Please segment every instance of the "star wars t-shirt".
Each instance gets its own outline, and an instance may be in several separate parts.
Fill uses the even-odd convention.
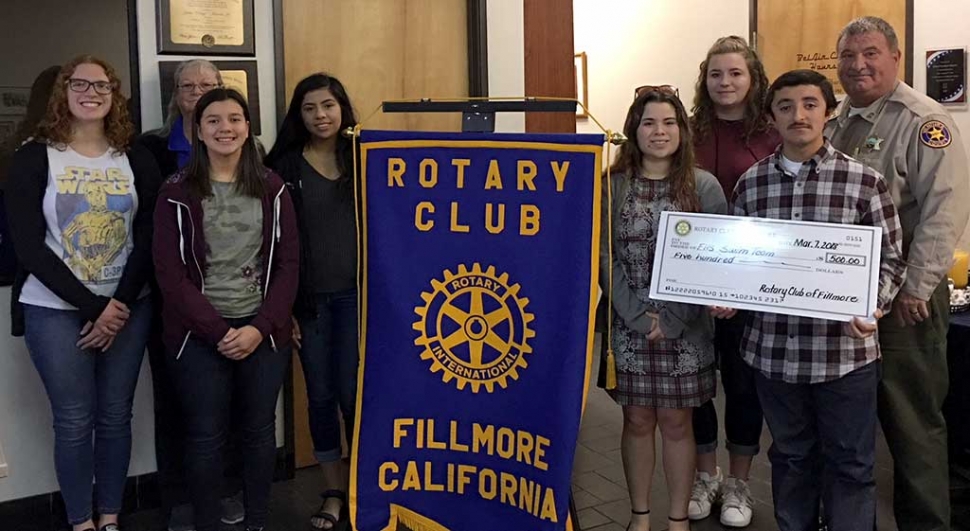
[[[62,151],[49,146],[47,150],[49,165],[49,179],[43,201],[43,210],[47,227],[45,243],[67,266],[82,283],[95,294],[109,297],[113,296],[133,247],[132,226],[138,203],[131,166],[125,154],[111,149],[99,157],[87,157],[79,154],[69,147]],[[58,309],[77,309],[53,293],[31,274],[25,282],[19,301],[23,303]]]

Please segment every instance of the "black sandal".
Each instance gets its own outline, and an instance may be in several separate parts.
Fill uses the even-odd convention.
[[[337,490],[327,490],[320,495],[323,501],[319,509],[311,518],[311,526],[313,529],[330,531],[336,528],[347,507],[346,495],[343,491]],[[331,498],[337,498],[342,502],[337,516],[329,513],[324,510],[326,501]],[[320,520],[320,526],[314,525],[314,520]],[[324,527],[327,522],[331,525],[329,528]]]
[[[647,515],[651,514],[649,509],[645,511],[641,511],[631,510],[632,515],[641,516]],[[626,529],[628,531],[629,531],[632,525],[632,518],[631,521],[628,525]]]

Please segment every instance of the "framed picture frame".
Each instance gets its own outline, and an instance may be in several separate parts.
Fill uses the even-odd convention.
[[[15,132],[23,117],[23,115],[0,115],[0,146]]]
[[[30,87],[6,87],[0,86],[0,115],[25,115],[26,113],[30,97]]]
[[[582,106],[577,105],[576,114],[577,119],[583,119],[588,118],[587,108],[589,104],[588,97],[587,55],[584,51],[574,54],[574,72],[577,100],[581,102]]]
[[[214,65],[219,69],[226,87],[238,90],[248,100],[251,117],[250,129],[252,134],[257,135],[261,134],[259,87],[256,61],[246,61],[213,61]],[[163,116],[165,115],[175,89],[174,76],[179,65],[183,61],[159,61],[160,92]]]
[[[934,49],[927,50],[925,55],[926,81],[926,92],[929,97],[944,105],[951,106],[967,106],[967,47],[952,47],[954,48]]]
[[[0,445],[0,478],[6,477],[8,475],[6,458],[5,458],[2,445]]]
[[[156,0],[156,9],[157,17],[156,26],[158,54],[203,55],[222,55],[255,56],[254,27],[254,0]]]

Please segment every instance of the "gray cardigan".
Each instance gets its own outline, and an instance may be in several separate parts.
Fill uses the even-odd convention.
[[[652,325],[651,317],[647,315],[648,308],[634,293],[618,260],[610,261],[609,248],[609,216],[612,211],[612,221],[618,220],[630,185],[630,177],[625,174],[612,174],[609,184],[604,178],[601,213],[600,282],[604,294],[609,293],[609,270],[613,271],[613,283],[610,297],[614,310],[632,330],[648,335]],[[659,327],[667,339],[682,338],[698,345],[710,345],[713,339],[713,322],[705,306],[668,302],[659,313]],[[701,203],[701,212],[711,214],[727,214],[727,203],[721,187],[713,175],[696,167],[695,172],[696,190]],[[704,348],[704,352],[710,352],[710,360],[704,359],[704,365],[713,362],[713,349]],[[608,204],[610,199],[607,193],[607,185],[611,187],[612,205]],[[615,230],[613,231],[613,248],[618,249]]]

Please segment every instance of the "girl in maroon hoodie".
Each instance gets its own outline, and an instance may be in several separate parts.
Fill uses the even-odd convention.
[[[738,179],[752,165],[771,154],[780,143],[780,137],[769,124],[763,107],[768,83],[763,66],[755,51],[740,37],[730,36],[717,39],[700,66],[692,112],[692,126],[697,164],[716,177],[730,203]],[[724,526],[741,527],[749,526],[752,516],[752,504],[747,482],[753,457],[760,451],[759,442],[762,429],[762,412],[754,386],[753,371],[740,357],[740,342],[744,327],[744,315],[740,313],[732,319],[716,321],[715,345],[725,396],[725,427],[730,463],[729,475],[725,478],[715,463],[719,421],[712,400],[695,409],[694,428],[697,445],[697,473],[689,507],[689,517],[693,520],[707,518],[714,502],[721,500],[720,521]]]
[[[275,458],[275,406],[290,357],[291,313],[298,282],[299,257],[297,224],[291,200],[282,179],[262,166],[249,126],[251,117],[244,96],[231,89],[213,89],[198,101],[194,118],[192,155],[187,166],[163,184],[156,207],[153,251],[158,283],[163,297],[164,338],[171,372],[181,401],[187,432],[187,472],[198,531],[216,531],[220,519],[219,496],[223,469],[222,448],[226,441],[230,417],[242,423],[247,531],[264,529]]]

